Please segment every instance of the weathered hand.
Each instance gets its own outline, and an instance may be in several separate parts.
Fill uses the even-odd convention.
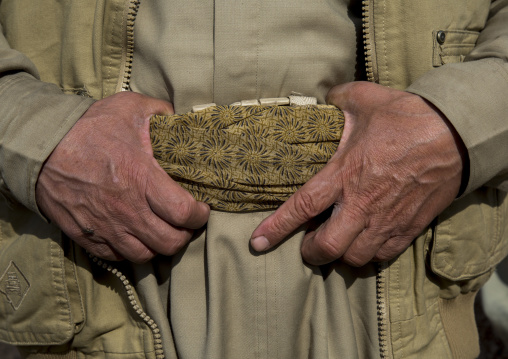
[[[61,141],[42,168],[36,188],[37,203],[42,212],[55,223],[72,239],[93,254],[102,258],[114,260],[125,258],[135,262],[143,262],[149,260],[157,253],[168,255],[174,254],[191,239],[193,229],[201,228],[207,221],[210,209],[206,204],[196,201],[164,172],[153,158],[149,132],[149,119],[151,114],[172,114],[174,109],[170,103],[134,93],[123,92],[95,102]]]
[[[274,213],[262,222],[252,234],[251,245],[255,250],[262,251],[273,247],[301,225],[332,206],[331,215],[319,229],[308,233],[305,237],[301,248],[303,258],[311,264],[323,264],[340,258],[350,265],[361,266],[372,260],[382,261],[391,259],[403,252],[427,225],[454,200],[460,188],[462,170],[466,152],[460,139],[443,115],[419,96],[370,83],[357,82],[334,87],[328,94],[328,102],[344,110],[346,122],[342,139],[338,149],[327,165]]]

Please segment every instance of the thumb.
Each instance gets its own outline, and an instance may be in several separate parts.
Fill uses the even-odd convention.
[[[330,89],[326,97],[326,103],[337,107],[344,111],[349,111],[353,110],[354,105],[355,101],[355,94],[359,86],[367,86],[369,85],[364,85],[360,82],[352,82],[348,83],[342,84],[334,86]]]
[[[397,91],[393,90],[381,85],[365,81],[356,81],[335,86],[331,88],[326,97],[327,103],[336,106],[345,112],[354,113],[361,113],[362,110],[365,110],[365,103],[374,106],[377,104],[382,104],[390,101],[395,96]]]
[[[145,113],[148,115],[170,115],[174,114],[174,108],[171,103],[164,100],[154,98],[150,97],[145,97]]]

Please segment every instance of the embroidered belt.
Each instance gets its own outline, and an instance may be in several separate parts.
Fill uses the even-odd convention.
[[[344,119],[343,112],[333,106],[312,104],[307,106],[307,98],[290,98],[263,99],[221,106],[213,104],[196,107],[193,112],[180,115],[162,116],[152,116],[150,125],[151,139],[155,158],[167,173],[198,200],[208,203],[212,209],[233,212],[244,212],[277,208],[323,167],[336,150],[343,131]]]

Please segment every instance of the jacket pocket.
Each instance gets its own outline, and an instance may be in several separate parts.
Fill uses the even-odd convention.
[[[474,48],[480,32],[461,30],[435,30],[433,33],[433,66],[436,67],[449,63],[463,62],[465,58]]]
[[[65,260],[61,240],[60,231],[54,226],[45,222],[39,217],[20,205],[8,203],[5,199],[0,196],[0,341],[18,345],[53,345],[62,344],[70,340],[74,334],[75,328],[70,302],[65,270]]]
[[[454,281],[460,281],[473,279],[492,270],[508,253],[508,201],[506,192],[491,188],[483,187],[456,201],[438,217],[438,223],[435,229],[430,256],[430,265],[433,272],[442,277]]]

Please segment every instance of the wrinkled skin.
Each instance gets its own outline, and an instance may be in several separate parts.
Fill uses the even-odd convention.
[[[304,260],[312,264],[324,264],[339,258],[352,266],[361,266],[371,261],[385,261],[393,258],[405,250],[424,228],[457,197],[461,184],[463,167],[467,164],[466,151],[462,142],[444,116],[435,108],[419,96],[366,82],[356,82],[334,87],[328,94],[328,102],[342,109],[346,120],[342,139],[336,152],[327,165],[274,213],[263,221],[252,234],[251,245],[256,251],[264,251],[278,244],[297,228],[331,207],[331,215],[318,230],[311,231],[305,236],[301,250]]]
[[[329,208],[333,209],[330,216],[323,226],[306,234],[302,246],[302,257],[311,264],[324,264],[339,258],[351,265],[360,266],[372,260],[389,260],[404,251],[412,241],[457,195],[461,184],[462,170],[466,161],[466,152],[460,139],[443,115],[419,96],[369,83],[357,82],[333,87],[328,96],[328,102],[344,110],[346,121],[343,137],[337,151],[326,166],[272,215],[263,221],[252,234],[251,244],[255,250],[264,251],[276,245],[301,225],[308,222]],[[209,217],[209,206],[196,201],[161,169],[153,158],[148,129],[150,114],[172,114],[174,109],[170,103],[133,93],[121,93],[95,102],[59,144],[42,168],[36,188],[37,203],[42,212],[76,242],[98,257],[116,260],[124,258],[139,263],[149,260],[158,253],[172,255],[182,248],[190,239],[194,230],[204,225]],[[94,230],[93,235],[83,232],[87,227]]]
[[[196,201],[164,172],[153,157],[149,134],[149,119],[152,114],[173,114],[173,108],[170,103],[138,94],[123,92],[94,103],[61,141],[43,166],[36,187],[36,201],[42,213],[58,226],[72,239],[91,253],[99,257],[112,260],[126,259],[139,263],[147,261],[157,254],[173,255],[190,240],[194,230],[203,226],[208,220],[209,208],[206,204]],[[87,228],[92,229],[93,233],[86,233]]]

